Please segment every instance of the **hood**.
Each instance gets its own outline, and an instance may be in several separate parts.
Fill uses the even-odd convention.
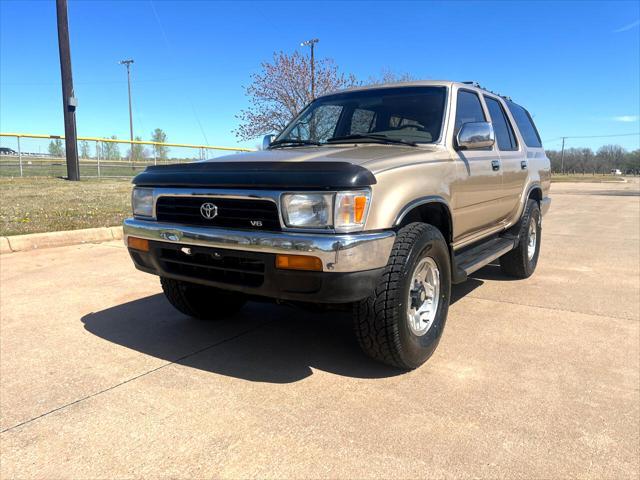
[[[447,153],[443,148],[433,148],[372,144],[360,145],[283,148],[270,150],[228,155],[209,160],[191,163],[149,166],[132,180],[138,186],[241,188],[313,189],[324,190],[368,187],[377,183],[375,174],[382,171],[446,157]]]
[[[373,173],[397,166],[421,162],[443,156],[444,148],[435,146],[417,147],[398,145],[365,144],[338,145],[299,147],[283,148],[227,155],[204,161],[207,162],[345,162],[364,167]]]

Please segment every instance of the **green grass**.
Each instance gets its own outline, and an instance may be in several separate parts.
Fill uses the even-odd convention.
[[[56,178],[0,178],[0,235],[11,235],[120,225],[125,217],[130,216],[130,197],[131,187],[130,179],[95,179],[72,182]]]
[[[134,162],[133,167],[126,159],[118,160],[101,160],[99,171],[96,159],[79,159],[81,178],[104,177],[131,177],[143,171],[146,167],[154,164],[152,160]],[[27,177],[35,176],[40,177],[67,177],[67,172],[65,159],[24,156],[22,163],[22,176]],[[20,177],[19,157],[0,155],[0,177]],[[192,159],[170,158],[166,163],[183,163],[195,161]]]
[[[593,183],[602,183],[623,182],[625,181],[624,177],[620,176],[616,176],[608,174],[605,175],[599,174],[594,175],[590,174],[553,174],[551,178],[552,182],[566,182]]]

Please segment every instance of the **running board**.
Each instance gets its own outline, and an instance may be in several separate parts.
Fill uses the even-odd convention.
[[[453,283],[460,283],[465,281],[469,275],[490,263],[515,248],[517,244],[517,238],[509,236],[493,238],[461,253],[454,256]]]

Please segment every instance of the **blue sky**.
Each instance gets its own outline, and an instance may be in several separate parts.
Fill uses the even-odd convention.
[[[68,1],[75,88],[78,100],[77,125],[79,135],[128,137],[127,91],[125,71],[117,62],[124,58],[133,58],[134,131],[146,140],[156,126],[166,130],[169,141],[226,145],[239,145],[232,131],[237,123],[235,116],[248,103],[242,87],[275,50],[292,51],[300,48],[299,41],[318,36],[317,56],[332,57],[343,70],[365,79],[386,69],[426,79],[476,80],[489,89],[506,94],[532,111],[547,149],[559,148],[559,136],[604,135],[640,132],[640,2],[385,2],[279,2]],[[0,1],[0,132],[63,133],[55,1]],[[569,140],[567,146],[597,146],[615,142],[629,149],[640,148],[639,136]],[[258,140],[240,145],[256,146]]]

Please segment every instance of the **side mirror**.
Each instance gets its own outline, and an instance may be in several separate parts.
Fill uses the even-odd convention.
[[[487,122],[472,122],[468,123],[464,123],[457,134],[456,139],[457,147],[462,150],[469,149],[480,149],[490,147],[492,147],[495,141],[495,134],[491,123]]]
[[[262,145],[262,150],[267,150],[275,137],[275,135],[271,134],[267,135],[266,134],[263,138]]]

